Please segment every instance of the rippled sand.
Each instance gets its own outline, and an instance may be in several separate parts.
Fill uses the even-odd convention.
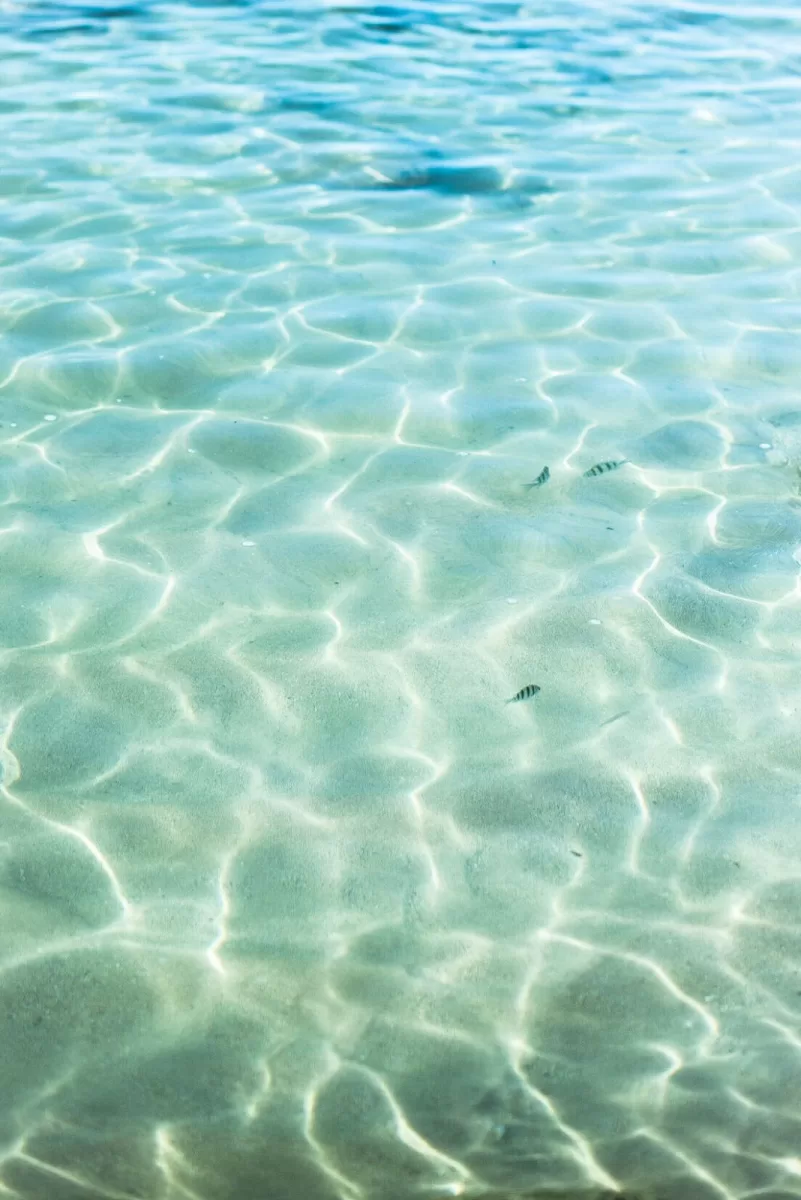
[[[786,1200],[801,1196],[801,587],[799,12],[772,4],[533,3],[77,5],[18,1],[0,8],[4,164],[0,192],[0,1197],[31,1200],[423,1200],[452,1196],[554,1200]],[[626,460],[618,469],[586,477],[594,463]]]

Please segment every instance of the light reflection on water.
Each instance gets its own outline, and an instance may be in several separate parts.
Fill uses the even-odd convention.
[[[796,295],[801,207],[797,112],[801,18],[781,5],[569,2],[67,4],[18,2],[0,7],[4,168],[0,181],[0,789],[0,1185],[14,1198],[400,1200],[449,1196],[654,1200],[783,1200],[800,1195],[799,783],[800,309]]]

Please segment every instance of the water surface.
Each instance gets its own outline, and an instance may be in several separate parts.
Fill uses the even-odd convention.
[[[0,8],[0,289],[0,1194],[19,1200],[426,1200],[450,1196],[665,1200],[786,1200],[801,1196],[801,625],[800,621],[801,15],[789,4],[443,0],[439,3],[15,3]],[[531,683],[541,691],[515,705],[504,702]]]

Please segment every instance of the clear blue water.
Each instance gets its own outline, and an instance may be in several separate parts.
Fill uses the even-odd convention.
[[[801,497],[801,9],[776,3],[450,0],[438,4],[13,2],[0,5],[0,917],[0,1197],[32,1200],[426,1200],[449,1196],[578,1200],[786,1200],[801,1196]]]

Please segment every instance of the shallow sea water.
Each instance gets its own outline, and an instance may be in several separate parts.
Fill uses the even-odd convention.
[[[772,3],[446,0],[413,4],[16,2],[0,6],[0,326],[0,1197],[27,1200],[429,1200],[447,1196],[654,1200],[785,1200],[801,1196],[801,497],[801,10]],[[541,691],[516,705],[504,702],[531,683]],[[623,461],[617,470],[584,476],[596,462]]]

